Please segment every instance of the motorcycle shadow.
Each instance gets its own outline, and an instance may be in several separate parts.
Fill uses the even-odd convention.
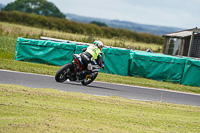
[[[79,86],[85,88],[92,88],[90,89],[95,88],[106,90],[108,90],[122,92],[122,90],[116,89],[109,87],[104,86],[96,83],[92,83],[86,86],[82,85],[81,83],[75,82],[64,82],[64,84],[67,84]],[[95,84],[96,84],[96,85],[95,86]]]

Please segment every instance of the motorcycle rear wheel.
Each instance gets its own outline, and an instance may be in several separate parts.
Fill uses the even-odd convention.
[[[58,82],[62,82],[61,83],[67,80],[69,76],[68,76],[71,72],[72,64],[67,64],[63,66],[62,66],[57,72],[55,76],[55,80]]]

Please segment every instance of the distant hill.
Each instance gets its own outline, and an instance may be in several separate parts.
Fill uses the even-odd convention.
[[[109,27],[120,28],[126,29],[138,32],[150,33],[152,34],[161,35],[173,32],[175,32],[180,31],[185,29],[174,27],[159,26],[153,25],[141,24],[132,22],[116,20],[103,19],[90,17],[86,17],[73,14],[68,13],[66,14],[67,18],[67,19],[78,22],[87,23],[89,23],[93,21],[96,21],[104,23]],[[4,7],[6,6],[0,3],[0,10]]]
[[[173,32],[175,32],[180,31],[185,29],[173,27],[159,26],[153,25],[141,24],[132,22],[116,20],[102,19],[98,18],[86,17],[73,14],[66,13],[67,19],[74,21],[86,23],[89,23],[93,21],[98,21],[104,23],[109,27],[120,28],[122,28],[138,32],[150,33],[152,34],[161,35]]]

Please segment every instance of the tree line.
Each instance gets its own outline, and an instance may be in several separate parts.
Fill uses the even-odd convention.
[[[41,15],[45,16],[49,16],[61,18],[67,18],[65,17],[67,16],[60,12],[60,11],[54,4],[45,0],[16,0],[16,1],[9,3],[1,10],[8,11],[18,11],[26,13],[32,13]]]
[[[99,37],[112,38],[119,38],[128,39],[137,42],[154,43],[162,45],[164,41],[164,40],[161,36],[145,33],[139,33],[129,30],[112,28],[103,26],[103,27],[98,26],[94,24],[89,24],[76,22],[68,20],[64,18],[48,17],[40,15],[23,13],[21,12],[13,11],[9,12],[5,11],[0,11],[0,21],[8,22],[12,23],[21,24],[29,26],[44,28],[57,30],[70,33],[75,33],[87,35],[91,35]]]

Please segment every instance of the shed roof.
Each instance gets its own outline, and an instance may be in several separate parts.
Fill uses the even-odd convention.
[[[185,30],[177,32],[170,33],[168,34],[164,34],[163,37],[179,37],[183,38],[186,37],[191,36],[193,32],[200,32],[200,28],[199,30],[196,26],[196,28]]]

